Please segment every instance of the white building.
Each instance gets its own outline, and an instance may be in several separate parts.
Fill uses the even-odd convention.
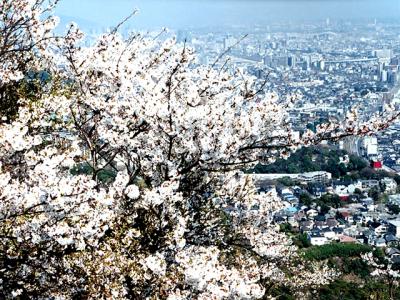
[[[314,245],[319,246],[324,245],[328,243],[328,239],[326,237],[319,234],[310,233],[309,235],[308,233],[308,240],[310,241],[311,245]]]
[[[390,204],[399,205],[400,207],[400,194],[396,194],[394,195],[389,195],[389,202]]]
[[[381,225],[376,228],[375,227],[375,232],[377,235],[381,235],[387,233],[388,229],[386,225],[383,224]]]
[[[354,193],[356,189],[358,189],[362,190],[362,183],[361,181],[357,181],[356,183],[348,185],[348,186],[343,185],[339,185],[335,186],[334,191],[334,192],[340,196],[343,195],[347,195],[352,194]]]
[[[361,151],[363,155],[369,156],[373,156],[378,154],[378,144],[377,137],[373,136],[367,136],[363,138],[361,145]]]
[[[310,183],[314,182],[319,183],[324,183],[330,181],[332,178],[332,174],[328,172],[324,171],[317,171],[313,172],[309,172],[298,174],[253,174],[247,175],[252,177],[254,181],[270,180],[274,180],[287,177],[296,180],[298,180],[303,183]]]
[[[372,179],[370,180],[363,180],[361,181],[362,185],[362,189],[364,190],[368,190],[375,187],[379,187],[379,181],[377,180]]]
[[[335,239],[336,237],[336,233],[334,231],[330,230],[329,231],[325,231],[323,232],[324,236],[325,237],[330,240]]]
[[[386,194],[387,193],[395,193],[397,189],[397,184],[395,180],[391,178],[387,177],[386,177],[381,180],[381,184],[384,186]]]
[[[317,216],[318,215],[318,211],[314,209],[311,209],[307,211],[307,216],[311,218],[313,218]]]
[[[396,236],[398,238],[400,238],[400,220],[394,220],[387,223],[389,224],[388,231],[389,232]]]

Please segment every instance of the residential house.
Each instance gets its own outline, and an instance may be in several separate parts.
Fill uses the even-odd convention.
[[[308,235],[308,240],[310,241],[311,245],[315,245],[319,246],[324,245],[328,243],[328,241],[327,237],[326,237],[319,232],[310,232]]]
[[[305,221],[301,221],[300,224],[300,231],[303,232],[308,232],[312,230],[313,228],[314,222],[311,220],[307,220]]]
[[[344,220],[349,223],[352,223],[353,221],[353,217],[351,213],[349,212],[351,211],[344,210],[342,211],[339,212],[339,213],[343,220]]]
[[[375,229],[375,233],[379,236],[387,233],[388,229],[388,227],[384,224],[382,224],[378,226]]]
[[[328,240],[332,240],[336,238],[336,234],[332,229],[328,228],[324,228],[319,232],[322,232],[320,233],[328,239]]]
[[[374,211],[375,209],[374,200],[371,198],[364,198],[366,199],[362,199],[361,202],[364,206],[365,207],[369,210],[367,211]]]
[[[389,246],[398,246],[399,244],[399,240],[394,235],[389,233],[385,235],[386,244]]]
[[[357,239],[346,235],[340,235],[339,238],[339,242],[342,243],[356,243],[357,241]]]
[[[329,228],[333,228],[337,226],[338,224],[337,220],[334,218],[327,218],[326,223]]]
[[[377,180],[362,180],[361,182],[363,191],[364,190],[368,190],[372,188],[379,187],[379,181]]]
[[[377,247],[386,247],[386,242],[384,238],[377,238],[374,240],[374,244],[373,245]]]
[[[362,244],[364,243],[368,243],[368,239],[363,235],[359,235],[355,237],[357,241],[357,242]]]
[[[396,248],[390,247],[385,250],[386,255],[391,256],[395,254],[400,254],[400,250]]]
[[[321,183],[313,183],[308,185],[308,191],[315,197],[320,197],[328,192],[325,185]]]
[[[306,212],[306,213],[308,217],[312,219],[318,215],[318,211],[314,209],[311,209]]]
[[[399,264],[400,262],[400,250],[396,248],[387,248],[385,252],[388,257],[390,257],[390,259],[392,262],[393,263]]]
[[[361,230],[354,225],[350,226],[346,228],[344,228],[343,233],[348,236],[355,236],[359,235]]]
[[[336,236],[337,235],[343,234],[344,229],[340,227],[336,227],[331,229],[333,230],[331,231],[335,232]]]

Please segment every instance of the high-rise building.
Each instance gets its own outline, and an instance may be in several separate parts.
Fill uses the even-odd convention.
[[[390,70],[388,73],[388,82],[392,84],[396,84],[398,79],[398,75],[397,71]]]
[[[378,68],[378,74],[382,74],[381,73],[384,69],[384,64],[380,62],[379,61]]]
[[[292,68],[295,67],[297,62],[296,61],[296,57],[294,56],[289,56],[288,59],[288,66]]]
[[[390,61],[393,56],[393,50],[389,49],[378,49],[380,50],[376,50],[372,51],[372,55],[377,58],[378,58],[380,62],[390,63]]]
[[[362,139],[361,147],[360,152],[365,156],[374,156],[378,155],[378,142],[376,137],[374,136],[367,136]]]
[[[321,71],[324,71],[325,69],[325,61],[322,60],[318,62],[318,66]]]
[[[264,65],[268,66],[272,66],[272,62],[273,58],[272,55],[266,55],[263,60],[264,61]]]
[[[391,65],[399,66],[400,64],[400,57],[393,57],[390,62]]]
[[[237,42],[237,40],[235,38],[231,37],[226,37],[224,40],[224,50],[226,50],[234,46]]]
[[[273,65],[276,67],[287,67],[288,65],[288,57],[284,55],[285,56],[279,56],[274,58],[273,61]]]
[[[381,73],[381,78],[380,76],[381,82],[387,82],[388,80],[388,71],[386,70],[382,70]]]

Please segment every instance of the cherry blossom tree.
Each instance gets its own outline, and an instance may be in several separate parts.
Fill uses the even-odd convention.
[[[35,80],[26,81],[22,79],[30,72],[32,77],[34,72],[45,67],[44,56],[41,61],[37,59],[40,52],[45,51],[53,37],[53,29],[59,19],[48,14],[58,1],[11,1],[2,0],[0,4],[0,96],[0,111],[5,122],[5,117],[15,115],[18,110],[18,98],[23,94],[31,99],[35,97],[35,93],[40,93],[39,85],[35,85]]]
[[[41,0],[1,0],[0,73],[2,99],[10,99],[1,111],[0,138],[0,267],[1,297],[119,299],[256,299],[267,297],[274,284],[283,284],[300,293],[308,287],[327,283],[338,274],[321,264],[305,264],[290,241],[272,222],[273,214],[282,207],[277,194],[259,195],[250,177],[240,171],[261,162],[268,163],[279,157],[286,157],[295,149],[327,139],[335,140],[348,135],[371,133],[385,128],[398,116],[396,111],[373,117],[367,124],[360,123],[354,110],[346,122],[320,125],[316,133],[307,130],[299,139],[292,131],[286,114],[296,97],[280,100],[276,94],[264,92],[255,78],[242,74],[225,72],[212,67],[199,65],[193,50],[170,39],[163,42],[138,34],[123,38],[116,29],[99,37],[93,47],[83,47],[84,33],[73,23],[63,37],[54,35],[55,18],[51,16],[52,3]],[[45,72],[46,80],[37,78]]]

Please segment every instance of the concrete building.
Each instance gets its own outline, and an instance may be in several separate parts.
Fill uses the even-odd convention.
[[[332,174],[328,172],[324,171],[316,171],[314,172],[309,172],[297,174],[253,174],[247,175],[252,177],[257,183],[257,181],[268,180],[274,180],[287,177],[293,179],[293,180],[297,180],[303,183],[325,183],[331,180],[332,178]]]

